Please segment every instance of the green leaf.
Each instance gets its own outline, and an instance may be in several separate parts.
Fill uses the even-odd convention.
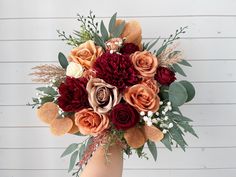
[[[148,51],[152,49],[156,44],[159,40],[160,38],[160,37],[156,39],[153,43],[148,46],[146,50],[148,50]]]
[[[156,53],[157,58],[167,47],[167,45],[162,45],[164,46],[160,47]]]
[[[119,26],[115,27],[114,31],[110,34],[112,34],[112,37],[119,37],[122,33],[124,29],[125,25],[125,21],[122,21],[122,22]]]
[[[147,144],[149,149],[155,161],[157,160],[157,148],[155,143],[149,140],[148,139]]]
[[[54,96],[58,94],[58,92],[51,87],[39,87],[35,89],[38,90],[44,93],[49,95]]]
[[[109,37],[108,31],[107,30],[104,24],[103,20],[102,19],[100,26],[100,30],[104,41],[107,41]]]
[[[82,144],[80,148],[79,149],[79,159],[81,160],[83,157],[84,153],[86,149],[85,146],[86,148],[85,144]]]
[[[148,43],[143,43],[143,50],[146,50],[150,43],[151,42],[146,42]]]
[[[185,152],[185,148],[187,144],[184,139],[182,135],[179,131],[178,127],[174,124],[174,128],[173,126],[169,131],[171,135],[171,137],[172,137],[175,142],[176,140],[176,142]]]
[[[190,126],[188,122],[178,122],[178,125],[182,127],[184,130],[185,131],[191,133],[193,135],[198,138],[198,136],[192,127],[193,126]]]
[[[178,63],[185,66],[192,67],[192,65],[187,61],[183,59],[179,62]]]
[[[77,149],[79,144],[75,143],[72,143],[74,144],[69,145],[65,150],[61,156],[62,157],[66,156],[72,153],[73,152]]]
[[[169,98],[169,92],[168,94],[169,90],[169,87],[167,86],[161,86],[160,88],[160,92],[158,93],[162,101],[163,100],[168,100]]]
[[[172,67],[175,71],[181,75],[186,77],[187,76],[184,72],[182,68],[177,64],[173,64]]]
[[[136,149],[136,151],[138,155],[138,157],[141,157],[143,155],[142,150],[143,152],[144,145],[141,147]]]
[[[105,50],[106,46],[105,48],[105,43],[104,42],[100,36],[98,34],[94,33],[94,39],[96,44],[100,46]]]
[[[181,116],[182,114],[179,108],[177,107],[172,107],[172,112],[176,112],[180,114]]]
[[[188,96],[185,87],[181,84],[177,82],[173,82],[169,87],[169,99],[172,104],[173,107],[174,105],[174,107],[183,105],[186,101]]]
[[[165,145],[165,147],[171,151],[172,151],[171,143],[171,139],[169,133],[167,133],[163,136],[165,137],[160,141]]]
[[[115,27],[116,22],[116,18],[117,14],[116,12],[111,18],[109,24],[109,32],[112,33]]]
[[[180,81],[178,82],[181,83],[185,88],[187,92],[188,96],[187,100],[185,101],[188,102],[190,101],[194,98],[195,94],[195,89],[193,85],[189,82],[185,80]]]
[[[53,102],[54,100],[55,99],[51,96],[44,96],[46,97],[42,97],[41,100],[41,104],[43,105],[45,103],[49,102]]]
[[[78,155],[78,151],[75,151],[71,156],[69,166],[68,172],[71,172],[73,169],[75,165]]]
[[[74,133],[74,135],[81,136],[86,136],[82,134],[78,131],[77,133]]]
[[[68,63],[67,59],[63,53],[59,52],[58,57],[59,62],[62,67],[62,68],[66,69],[68,65]]]
[[[175,121],[179,122],[186,121],[184,122],[188,121],[186,122],[192,122],[192,120],[186,117],[181,115],[175,114],[171,113],[173,114],[169,114],[169,117],[173,119]]]

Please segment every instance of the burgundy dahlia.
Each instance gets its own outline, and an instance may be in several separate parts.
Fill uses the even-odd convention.
[[[164,85],[168,86],[173,82],[176,80],[175,73],[168,68],[164,67],[158,67],[156,72],[155,76],[154,76],[157,81],[162,85]]]
[[[96,71],[96,75],[97,77],[102,79],[106,82],[112,85],[117,87],[120,91],[123,91],[126,87],[134,85],[138,83],[139,81],[138,74],[133,65],[128,55],[123,55],[117,54],[115,53],[111,54],[107,52],[107,53],[102,54],[95,62],[93,66],[94,70]]]
[[[118,103],[112,110],[110,116],[111,121],[115,127],[116,129],[121,130],[126,130],[134,126],[139,122],[140,118],[140,116],[136,109],[129,105],[125,103]]]
[[[62,83],[59,87],[59,93],[60,95],[58,99],[58,104],[61,109],[66,112],[76,112],[84,108],[88,108],[89,106],[88,98],[88,94],[86,90],[86,86],[88,81],[87,79],[82,77],[77,79],[76,78],[68,77],[67,76],[65,83]]]
[[[139,47],[136,45],[132,43],[124,43],[124,44],[120,50],[120,51],[121,54],[125,54],[129,55],[136,52],[137,51],[139,51]]]

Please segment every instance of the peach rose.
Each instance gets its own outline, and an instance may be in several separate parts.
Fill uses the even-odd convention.
[[[139,71],[141,76],[149,78],[154,76],[155,75],[158,64],[158,60],[151,52],[145,51],[138,51],[131,55],[131,59],[134,65],[135,69]]]
[[[125,93],[124,92],[124,97],[125,101],[135,108],[139,111],[141,112],[142,111],[146,112],[149,111],[155,112],[159,109],[159,105],[160,99],[157,95],[152,89],[147,86],[143,84],[137,84],[127,89]]]
[[[91,40],[89,40],[82,44],[78,47],[74,48],[71,52],[68,60],[71,61],[76,62],[74,63],[79,63],[87,69],[89,69],[97,57],[98,58],[103,53],[102,50],[103,49],[99,46],[95,46],[94,42]]]
[[[156,93],[159,93],[159,89],[157,81],[152,78],[142,81],[141,85],[142,84],[145,85],[150,88]]]
[[[75,123],[78,127],[81,134],[88,135],[96,136],[97,135],[105,130],[109,128],[109,118],[105,115],[96,113],[90,108],[85,108],[87,109],[83,109],[75,114]]]

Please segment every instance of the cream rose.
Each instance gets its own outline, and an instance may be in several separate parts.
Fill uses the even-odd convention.
[[[68,60],[71,61],[76,62],[74,63],[79,63],[87,69],[89,69],[93,63],[96,59],[97,58],[102,55],[102,48],[99,46],[95,46],[94,42],[91,40],[89,40],[82,44],[78,47],[74,48],[71,52]]]
[[[83,72],[83,68],[79,63],[71,62],[70,62],[66,69],[66,75],[71,77],[78,78],[82,76]]]
[[[87,108],[89,109],[84,109],[76,113],[75,114],[75,123],[78,127],[81,134],[88,135],[96,136],[97,135],[105,130],[109,128],[109,118],[105,115],[94,112],[91,108]]]
[[[155,75],[158,64],[158,59],[151,53],[147,51],[138,51],[131,55],[131,59],[134,65],[135,69],[137,69],[140,73],[141,76],[148,78],[153,77]]]
[[[117,87],[111,85],[106,83],[104,80],[97,78],[91,78],[87,84],[86,91],[89,93],[88,98],[90,104],[96,113],[97,112],[102,113],[106,113],[112,109],[116,104],[118,104],[121,98],[121,95],[120,95]]]

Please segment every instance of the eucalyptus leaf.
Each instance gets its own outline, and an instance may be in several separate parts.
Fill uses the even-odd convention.
[[[146,50],[150,51],[156,44],[159,40],[160,38],[161,37],[158,38],[152,43],[148,46]]]
[[[111,18],[109,24],[109,32],[112,33],[115,27],[116,22],[116,18],[117,14],[116,12]]]
[[[40,98],[42,106],[44,103],[50,102],[53,102],[54,100],[55,99],[51,96],[45,96],[41,98]]]
[[[167,45],[165,45],[161,46],[157,51],[156,54],[157,58],[167,47]]]
[[[124,29],[125,25],[125,21],[122,21],[122,22],[119,26],[115,27],[112,33],[111,32],[112,36],[113,37],[119,37],[122,33]]]
[[[46,94],[53,96],[57,95],[58,93],[54,88],[50,87],[39,87],[35,89],[38,90]]]
[[[143,50],[146,50],[150,43],[151,42],[146,42],[148,43],[143,43]]]
[[[171,135],[171,136],[176,143],[185,151],[186,146],[187,144],[184,139],[182,135],[178,130],[176,126],[175,126],[173,127],[169,130],[169,131]]]
[[[148,139],[147,144],[149,149],[155,161],[157,160],[157,148],[155,143],[149,140]]]
[[[181,84],[177,82],[173,82],[169,87],[169,99],[172,104],[173,107],[174,105],[174,107],[183,105],[186,101],[188,97],[187,91],[186,91],[185,87]]]
[[[65,150],[61,156],[62,157],[66,156],[72,153],[73,152],[77,149],[79,144],[75,143],[72,143],[74,144],[69,145]]]
[[[184,116],[172,113],[173,114],[169,114],[169,117],[175,121],[180,122],[184,121],[185,122],[192,122],[192,120]]]
[[[172,105],[172,112],[175,112],[180,114],[181,115],[182,115],[181,110],[177,107],[173,107]]]
[[[185,66],[192,67],[192,65],[187,61],[183,59],[179,62],[178,63]]]
[[[182,68],[177,64],[173,64],[172,67],[175,71],[181,75],[186,77],[187,76],[184,72]]]
[[[165,147],[171,151],[172,151],[171,143],[171,139],[169,133],[167,133],[163,136],[165,137],[160,141],[165,145]]]
[[[67,57],[66,59],[65,55],[61,52],[59,52],[58,57],[59,62],[62,67],[62,68],[66,69],[68,65]]]
[[[178,82],[181,83],[185,88],[187,92],[188,96],[187,100],[185,101],[188,102],[190,101],[194,98],[195,94],[195,89],[193,85],[189,82],[185,80],[180,81]]]
[[[169,87],[167,86],[161,86],[160,88],[160,92],[158,94],[162,101],[163,100],[168,100],[169,98]]]
[[[184,130],[185,131],[191,133],[193,135],[198,138],[198,136],[192,127],[193,126],[190,126],[188,122],[178,122],[178,125],[182,127]]]
[[[100,30],[104,41],[107,41],[109,37],[108,31],[107,30],[104,24],[103,20],[102,19],[100,26]]]
[[[75,165],[78,155],[78,151],[75,151],[71,156],[69,166],[68,172],[71,172],[73,169]]]
[[[94,33],[94,39],[96,44],[100,46],[105,50],[106,46],[105,48],[105,43],[104,42],[100,36],[98,34]]]
[[[143,153],[142,153],[144,146],[141,147],[136,149],[136,151],[138,155],[138,157],[141,157]]]
[[[85,144],[82,144],[80,148],[79,149],[79,159],[81,160],[83,157],[84,153],[86,149],[85,146],[86,148]]]

